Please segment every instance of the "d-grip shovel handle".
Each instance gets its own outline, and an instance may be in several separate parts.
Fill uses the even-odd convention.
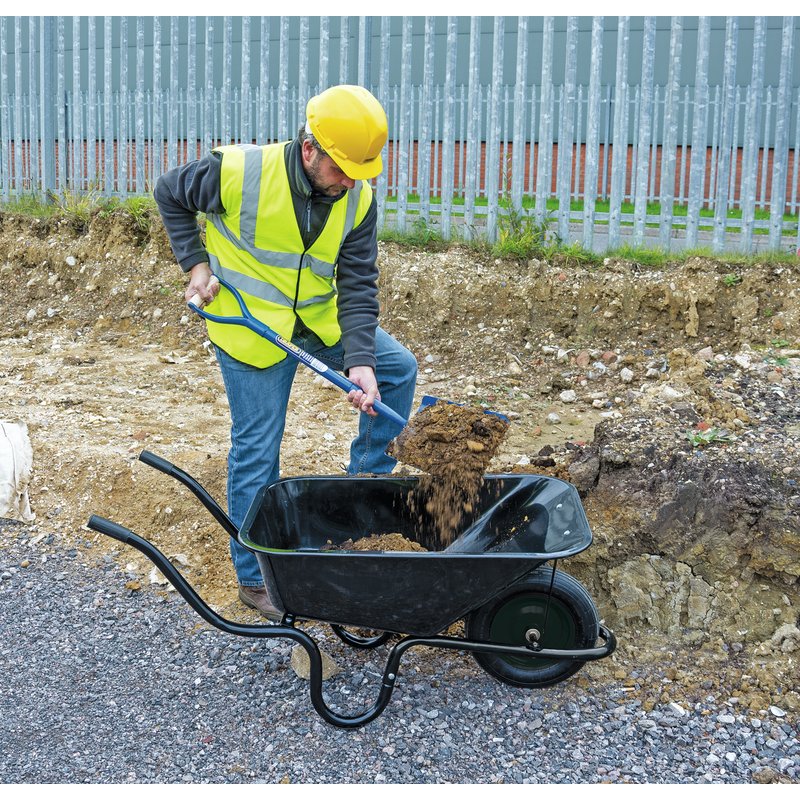
[[[242,317],[221,316],[208,313],[202,309],[203,302],[198,293],[188,301],[188,307],[203,318],[217,323],[242,325],[248,328],[347,393],[354,390],[363,391],[361,387],[329,367],[304,350],[282,337],[250,313],[237,289],[223,279],[212,276],[235,297],[242,313]],[[386,417],[403,429],[407,424],[407,420],[377,399],[373,404],[375,411]]]

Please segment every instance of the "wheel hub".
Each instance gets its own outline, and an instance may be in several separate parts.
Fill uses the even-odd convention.
[[[529,645],[534,645],[539,643],[541,637],[541,634],[539,630],[535,628],[531,628],[526,631],[524,635],[526,640]]]

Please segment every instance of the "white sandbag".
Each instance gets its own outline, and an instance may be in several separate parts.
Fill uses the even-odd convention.
[[[28,486],[32,473],[32,449],[25,423],[19,423],[0,421],[0,517],[24,521],[30,521],[36,518],[31,511],[28,495]]]

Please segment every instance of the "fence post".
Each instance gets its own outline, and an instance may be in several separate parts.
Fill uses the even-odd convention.
[[[40,93],[40,111],[42,123],[42,187],[46,196],[56,191],[56,127],[54,113],[56,106],[55,79],[55,21],[53,17],[43,16],[40,23],[40,75],[42,83]]]
[[[225,15],[223,23],[222,73],[221,94],[221,115],[222,127],[221,134],[223,146],[231,144],[233,139],[231,109],[233,104],[231,95],[232,65],[232,52],[233,48],[232,37],[233,18]]]
[[[319,65],[319,78],[318,91],[321,92],[328,88],[329,50],[330,46],[329,42],[330,34],[330,16],[320,16],[320,42]]]
[[[516,80],[514,96],[514,120],[513,131],[511,201],[514,209],[521,211],[524,184],[526,139],[525,132],[525,98],[527,79],[528,28],[527,17],[518,16],[517,21],[518,28],[517,37]],[[530,142],[533,149],[534,132],[531,130]]]
[[[563,91],[563,103],[559,110],[560,123],[559,128],[557,186],[559,206],[558,217],[558,234],[563,242],[567,242],[569,237],[570,207],[570,194],[573,158],[573,140],[577,62],[577,18],[572,16],[567,18],[565,75]]]
[[[660,193],[660,226],[659,237],[660,245],[665,251],[669,251],[671,238],[676,187],[677,141],[679,97],[679,81],[681,64],[683,25],[682,17],[676,16],[671,19],[670,43],[667,84],[665,97],[664,120],[664,134],[662,145]]]
[[[18,197],[23,193],[24,189],[22,178],[24,167],[22,160],[23,143],[25,139],[22,122],[22,17],[14,17],[14,194]]]
[[[0,16],[0,190],[4,202],[8,201],[10,194],[11,173],[10,164],[10,147],[8,103],[9,94],[7,83],[7,66],[8,58],[6,44],[6,17]]]
[[[94,191],[97,187],[96,176],[96,134],[95,119],[97,99],[96,86],[96,24],[94,16],[89,16],[87,21],[88,27],[87,60],[87,141],[87,177],[89,185]]]
[[[552,73],[554,18],[549,16],[543,19],[540,108],[539,134],[536,185],[535,218],[538,223],[544,223],[547,215],[547,200],[550,195],[550,165],[552,157],[553,94]]]
[[[114,144],[115,140],[114,129],[112,72],[113,58],[113,30],[112,17],[106,15],[104,19],[103,50],[104,69],[103,84],[103,157],[104,193],[107,198],[112,196],[114,189]]]
[[[288,136],[288,112],[289,99],[288,68],[289,56],[288,52],[289,38],[289,17],[281,15],[280,20],[279,61],[279,91],[277,140],[282,141]]]
[[[197,157],[197,97],[196,92],[197,48],[197,38],[196,17],[190,17],[188,21],[187,42],[188,51],[187,62],[187,99],[186,132],[187,145],[186,152],[186,162],[194,161]]]
[[[794,26],[794,17],[788,16],[783,18],[783,26],[779,86],[778,86],[775,136],[773,154],[773,164],[770,206],[769,243],[770,250],[780,249],[783,224],[783,216],[786,204],[786,181],[788,168],[789,114],[791,95],[791,81]]]
[[[359,16],[359,23],[358,69],[357,78],[357,84],[368,89],[371,89],[371,31],[372,21],[370,16]]]
[[[719,134],[721,111],[721,101],[720,86],[717,85],[714,89],[714,97],[712,102],[710,99],[710,107],[713,108],[713,114],[711,144],[711,152],[708,161],[709,170],[708,181],[708,194],[707,199],[712,209],[715,202],[719,143]]]
[[[410,156],[409,150],[410,126],[412,104],[410,79],[412,40],[412,17],[403,17],[402,40],[402,51],[403,55],[401,73],[399,135],[399,148],[396,217],[396,229],[405,233],[408,196]]]
[[[644,241],[645,222],[647,210],[647,184],[649,172],[651,125],[652,121],[650,111],[652,106],[655,40],[655,18],[649,15],[644,21],[639,123],[637,137],[637,159],[635,169],[636,180],[634,204],[634,221],[633,244],[640,247]]]
[[[241,111],[240,137],[243,142],[250,144],[253,140],[253,134],[251,122],[250,79],[250,20],[249,16],[243,16],[241,24],[241,62],[240,79]]]
[[[464,205],[465,237],[472,240],[474,233],[476,191],[480,191],[479,171],[480,167],[481,133],[480,117],[481,107],[481,89],[479,72],[480,62],[480,40],[481,18],[473,16],[470,20],[470,38],[468,118],[465,201]]]
[[[378,98],[385,109],[388,109],[389,99],[389,89],[390,33],[391,17],[383,16],[381,20],[380,38],[381,42],[381,65],[380,69]],[[382,150],[383,169],[377,179],[378,230],[385,228],[386,212],[386,202],[388,194],[388,189],[390,169],[390,156],[389,141],[387,136],[387,141]],[[396,160],[397,152],[392,152],[392,158]],[[326,88],[322,83],[320,89]]]
[[[345,16],[340,16],[340,41],[339,45],[340,49],[339,84],[345,84],[349,83],[349,70],[350,26],[349,17]]]
[[[742,174],[742,186],[740,203],[742,211],[742,225],[740,239],[741,245],[746,252],[752,252],[755,212],[760,123],[761,119],[761,104],[763,92],[765,51],[766,47],[766,17],[755,17],[754,24],[752,73],[747,95],[747,103],[745,121],[745,135]]]
[[[493,23],[492,80],[488,119],[486,166],[486,191],[488,203],[487,230],[487,237],[490,242],[495,242],[497,235],[498,207],[498,198],[500,186],[499,175],[500,166],[499,162],[500,128],[499,114],[500,98],[503,80],[503,55],[504,21],[503,17],[495,17]]]
[[[687,248],[694,248],[697,243],[700,212],[703,204],[707,141],[708,93],[708,72],[710,25],[709,16],[699,17],[698,27],[693,130],[692,136],[691,165],[689,184],[689,199],[686,230],[687,234],[686,243]]]
[[[759,208],[763,210],[767,204],[767,196],[766,192],[767,186],[769,158],[770,128],[773,102],[772,101],[772,86],[767,86],[766,99],[764,106],[765,114],[763,142],[761,165],[761,181],[759,193]]]
[[[738,19],[730,17],[727,19],[722,101],[720,145],[718,150],[719,162],[717,174],[713,241],[712,246],[714,252],[721,252],[724,246],[726,229],[728,205],[728,182],[730,177],[731,143],[733,136],[733,114],[735,77],[737,53]]]
[[[792,185],[790,213],[795,214],[798,208],[797,199],[798,183],[800,183],[800,175],[799,171],[800,163],[800,89],[798,89],[795,96],[796,117],[795,122],[795,135],[793,165],[792,174],[793,178]]]
[[[441,204],[442,213],[441,218],[442,234],[445,239],[450,238],[451,228],[451,220],[455,179],[455,75],[457,48],[457,17],[449,16],[447,20],[447,49],[446,58],[443,121]]]
[[[738,145],[739,117],[741,98],[740,88],[737,84],[734,91],[734,112],[731,147],[731,176],[729,184],[729,206],[733,207],[736,202],[737,170],[738,163]]]
[[[137,17],[137,26],[136,75],[135,108],[136,121],[135,126],[136,178],[135,185],[137,194],[143,194],[145,183],[145,159],[144,95],[143,91],[144,81],[144,23],[143,18]]]
[[[624,193],[624,180],[627,157],[627,84],[629,34],[630,17],[620,16],[618,24],[614,119],[612,142],[611,189],[610,196],[608,243],[610,250],[619,247],[620,239],[621,207]]]
[[[309,18],[303,15],[300,20],[298,60],[299,64],[298,87],[298,106],[296,118],[291,121],[291,129],[288,134],[293,138],[297,131],[301,119],[305,120],[305,115],[306,105],[309,98],[308,59]]]
[[[421,89],[421,99],[419,117],[419,131],[417,147],[417,193],[419,197],[420,216],[427,224],[430,216],[431,172],[431,143],[433,124],[435,113],[434,94],[432,90],[433,79],[434,33],[435,18],[426,15],[425,20],[423,83]]]
[[[258,129],[257,140],[265,144],[270,140],[271,134],[269,127],[269,80],[270,74],[269,70],[270,50],[270,17],[261,17],[260,59],[259,70],[260,78],[258,90]]]
[[[604,17],[593,17],[590,77],[587,104],[587,127],[584,188],[583,245],[585,249],[592,250],[599,163],[599,118],[601,93],[602,41]]]
[[[65,103],[66,99],[65,80],[65,48],[64,17],[60,16],[57,19],[57,65],[56,69],[57,81],[56,101],[55,106],[57,110],[57,130],[58,178],[57,189],[62,192],[66,191],[67,175],[67,132]]]
[[[571,200],[578,200],[582,198],[581,185],[582,150],[581,143],[583,128],[582,109],[583,111],[583,85],[577,85],[576,116],[573,138],[574,144],[574,162],[571,195]]]

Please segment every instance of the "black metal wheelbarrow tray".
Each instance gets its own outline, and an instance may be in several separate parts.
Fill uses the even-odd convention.
[[[144,450],[139,459],[176,479],[190,490],[229,534],[255,554],[272,599],[284,616],[279,624],[243,624],[225,619],[208,606],[173,565],[154,545],[122,526],[93,514],[87,526],[133,547],[148,557],[203,620],[229,634],[258,638],[287,637],[304,647],[310,660],[310,701],[325,721],[339,727],[356,728],[374,719],[387,707],[398,677],[402,655],[411,647],[420,646],[467,651],[496,679],[517,687],[538,688],[557,683],[576,673],[585,662],[609,656],[616,648],[615,635],[601,624],[593,601],[581,583],[557,568],[558,561],[587,549],[593,538],[575,487],[552,477],[523,474],[486,475],[480,495],[465,515],[458,536],[445,550],[435,551],[434,521],[427,512],[417,476],[296,477],[279,480],[258,492],[239,530],[195,478],[161,458]],[[335,713],[323,699],[321,653],[313,637],[295,625],[300,619],[327,622],[342,641],[355,648],[376,648],[401,635],[390,650],[377,699],[370,708],[350,716]],[[348,540],[395,532],[429,549],[421,552],[357,551],[339,547]],[[449,627],[463,618],[465,635],[445,635]]]

